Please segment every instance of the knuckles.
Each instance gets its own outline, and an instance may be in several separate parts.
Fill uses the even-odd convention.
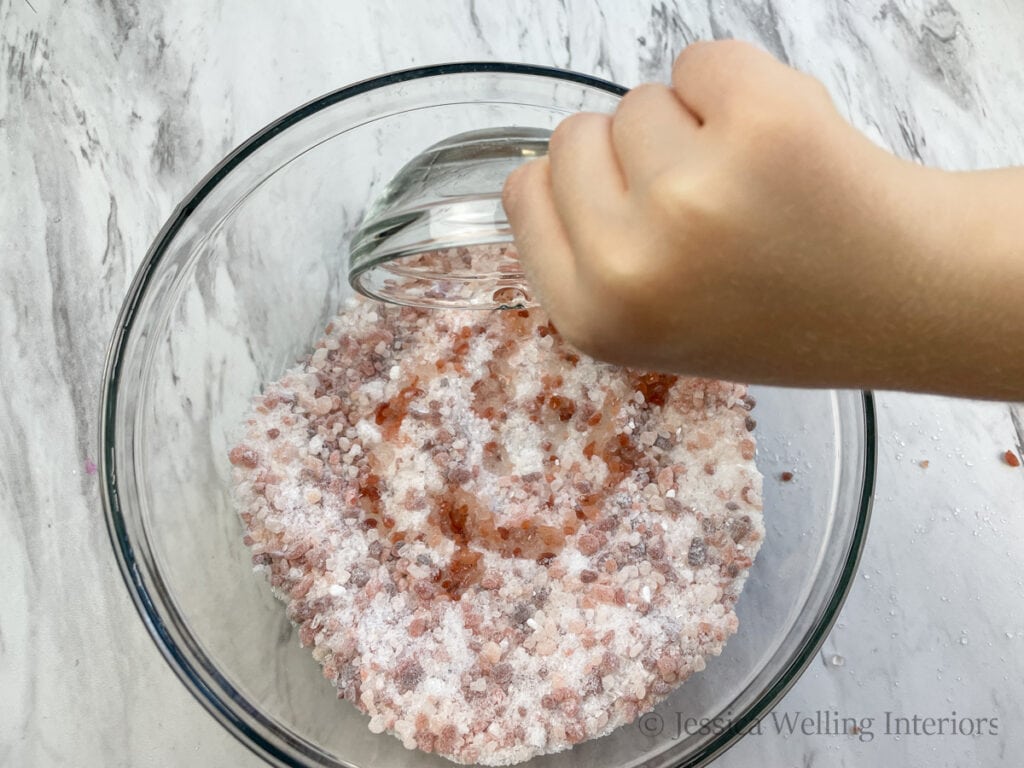
[[[553,154],[563,151],[567,146],[571,146],[586,136],[599,129],[605,130],[610,119],[608,115],[584,112],[579,112],[568,116],[557,125],[549,139],[549,153]]]
[[[636,111],[643,113],[651,102],[664,96],[665,92],[671,92],[668,87],[660,83],[644,82],[632,88],[622,97],[616,110],[616,117]]]
[[[676,58],[672,71],[672,82],[677,89],[685,93],[687,85],[691,78],[705,78],[713,76],[719,91],[719,99],[723,105],[743,97],[747,90],[745,86],[749,79],[747,75],[753,70],[778,64],[771,56],[752,44],[740,40],[727,39],[711,41],[698,41],[684,48]]]

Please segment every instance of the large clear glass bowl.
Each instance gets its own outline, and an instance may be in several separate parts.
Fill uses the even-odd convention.
[[[103,492],[110,535],[120,567],[140,614],[167,661],[200,702],[244,744],[273,764],[293,766],[425,766],[449,764],[440,758],[406,750],[392,736],[369,733],[367,719],[325,682],[262,578],[254,576],[231,500],[228,449],[254,394],[306,351],[347,292],[347,241],[379,188],[414,154],[444,137],[471,129],[516,125],[553,128],[562,117],[577,110],[612,111],[623,88],[566,71],[508,64],[460,64],[396,73],[331,93],[273,122],[225,159],[178,208],[161,232],[132,284],[109,349],[101,418]],[[821,644],[847,593],[866,532],[874,470],[874,421],[871,397],[863,393],[754,388],[767,536],[737,608],[741,627],[722,653],[645,719],[567,752],[531,761],[535,766],[694,766],[707,762],[752,726],[794,682]],[[686,723],[691,718],[720,718],[704,729]]]

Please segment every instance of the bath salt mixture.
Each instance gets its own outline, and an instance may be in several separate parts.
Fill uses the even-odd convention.
[[[264,389],[246,423],[243,440],[230,451],[239,508],[256,569],[265,573],[324,674],[344,697],[368,715],[371,731],[392,733],[408,747],[437,753],[455,762],[505,766],[606,734],[650,709],[715,655],[738,627],[733,608],[763,537],[760,476],[754,464],[752,403],[743,385],[627,370],[590,360],[572,350],[539,309],[490,312],[397,308],[358,299],[347,303],[304,362]]]

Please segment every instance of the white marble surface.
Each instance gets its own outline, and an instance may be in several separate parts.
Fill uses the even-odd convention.
[[[630,84],[666,76],[674,50],[695,38],[734,36],[752,39],[825,80],[845,113],[879,142],[906,156],[956,169],[1024,162],[1024,16],[1017,0],[770,0],[631,2],[568,0],[288,3],[223,0],[164,4],[119,0],[67,4],[48,0],[0,0],[0,547],[0,766],[186,766],[262,764],[201,710],[163,662],[129,602],[106,537],[95,474],[97,405],[103,355],[119,304],[150,240],[181,197],[228,150],[277,115],[325,91],[374,74],[418,64],[461,59],[519,60],[568,67]],[[1024,470],[1006,467],[999,454],[1024,442],[1024,408],[885,393],[879,397],[879,469],[874,519],[857,583],[823,652],[777,709],[777,713],[837,712],[843,717],[874,718],[872,739],[816,733],[781,736],[770,722],[715,763],[720,766],[1013,766],[1024,747],[1024,600]],[[999,718],[996,735],[895,737],[881,733],[886,710],[908,715]],[[1008,343],[1020,352],[1019,331],[1008,330]]]

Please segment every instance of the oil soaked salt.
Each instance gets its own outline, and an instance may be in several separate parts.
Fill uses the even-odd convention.
[[[738,625],[733,608],[762,539],[761,478],[755,467],[750,402],[742,385],[629,371],[584,358],[566,345],[539,309],[484,313],[383,308],[359,299],[339,313],[304,364],[286,373],[255,401],[243,441],[231,451],[239,508],[254,557],[338,693],[371,716],[370,730],[392,732],[406,744],[463,763],[509,765],[605,734],[650,709],[721,649]]]

